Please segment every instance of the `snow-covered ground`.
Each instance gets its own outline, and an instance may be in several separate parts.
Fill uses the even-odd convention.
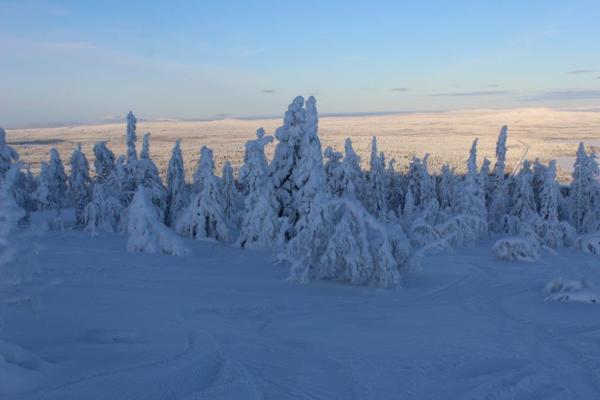
[[[183,257],[126,252],[126,239],[121,236],[92,237],[79,231],[47,232],[35,239],[39,247],[40,273],[8,307],[4,318],[3,339],[42,358],[28,363],[25,357],[12,357],[12,366],[31,371],[27,394],[0,394],[1,399],[398,399],[600,399],[600,309],[597,304],[545,302],[544,286],[554,278],[582,279],[600,284],[599,258],[574,250],[564,250],[555,255],[545,253],[537,263],[496,261],[490,253],[491,242],[484,242],[476,247],[424,258],[422,270],[407,275],[400,290],[378,290],[321,282],[302,285],[286,281],[289,271],[285,265],[274,265],[270,255],[208,241],[185,241],[191,252]]]

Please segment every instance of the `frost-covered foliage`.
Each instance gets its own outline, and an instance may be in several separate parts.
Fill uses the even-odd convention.
[[[546,296],[545,301],[562,302],[576,302],[597,304],[600,303],[600,296],[592,290],[592,286],[585,280],[569,280],[561,278],[555,278],[546,284],[543,292]]]
[[[507,218],[510,202],[508,183],[506,177],[505,167],[507,147],[506,146],[508,131],[507,126],[503,126],[499,135],[496,148],[496,162],[494,167],[493,174],[488,181],[487,196],[488,218],[491,231],[498,233],[505,233],[507,229],[506,226]]]
[[[386,226],[371,215],[358,202],[345,199],[336,199],[322,203],[312,211],[309,219],[310,223],[289,243],[289,258],[292,263],[290,279],[304,283],[313,280],[331,280],[366,286],[389,288],[399,286],[401,279],[401,270],[405,267],[409,246],[405,243],[403,247],[398,240],[394,244],[390,239]]]
[[[78,225],[84,224],[85,220],[84,212],[86,206],[91,199],[92,190],[91,181],[89,174],[89,164],[85,155],[81,149],[81,144],[76,149],[72,154],[70,160],[70,164],[71,168],[70,175],[68,180],[70,197],[73,201],[75,207],[76,217],[76,221]]]
[[[162,253],[176,255],[185,255],[187,251],[180,238],[160,221],[161,214],[151,200],[143,186],[140,186],[127,210],[126,218],[127,250],[133,252]]]
[[[273,140],[272,136],[266,136],[262,128],[256,132],[257,138],[246,143],[246,150],[243,165],[240,170],[240,178],[247,194],[244,201],[244,209],[238,244],[242,247],[272,247],[278,228],[278,221],[273,203],[272,186],[268,175],[269,171],[264,151],[264,147]]]
[[[366,190],[369,195],[365,199],[365,206],[371,214],[375,215],[377,218],[382,219],[387,215],[386,192],[385,167],[385,161],[383,153],[379,153],[377,147],[377,138],[373,136],[371,144],[371,156],[369,164],[370,168],[366,176]]]
[[[241,220],[241,213],[243,201],[243,197],[238,188],[237,183],[233,174],[233,169],[230,162],[228,161],[223,164],[221,183],[221,191],[223,195],[224,211],[225,216],[233,227],[238,227]]]
[[[3,178],[11,167],[12,163],[18,161],[19,157],[18,153],[11,147],[7,145],[6,138],[6,133],[4,129],[0,127],[0,178]]]
[[[218,179],[214,174],[214,163],[212,150],[203,145],[201,152],[199,166],[195,174],[195,193],[189,205],[182,214],[176,225],[176,230],[179,234],[196,239],[211,238],[221,241],[227,242],[232,239],[231,235],[229,222],[225,215],[224,199],[221,190],[221,186]]]
[[[137,156],[136,145],[137,137],[136,133],[137,125],[137,120],[132,111],[129,111],[126,118],[127,124],[126,136],[127,152],[127,162],[132,162],[137,160]]]
[[[287,229],[283,233],[286,240],[290,239],[306,225],[306,219],[317,197],[324,192],[326,181],[322,158],[321,144],[318,135],[318,117],[316,107],[316,100],[312,96],[305,102],[303,97],[298,95],[290,105],[284,117],[284,125],[276,129],[275,136],[278,141],[271,165],[270,179],[272,184],[277,216],[287,219]]]
[[[596,233],[594,234],[590,234],[582,236],[579,241],[579,246],[584,252],[596,255],[600,255],[600,233]]]
[[[572,180],[570,188],[569,205],[569,216],[572,223],[579,233],[590,233],[600,231],[600,172],[595,153],[587,154],[582,142],[579,146],[572,176]]]
[[[14,275],[16,251],[16,246],[12,241],[19,219],[23,217],[25,213],[17,204],[13,198],[6,177],[0,177],[0,289],[14,279]],[[5,176],[10,173],[7,169]]]
[[[177,140],[173,148],[171,158],[168,165],[166,182],[167,184],[167,201],[166,224],[174,227],[177,220],[189,202],[189,194],[185,179],[185,174],[183,158],[180,145],[180,140]]]
[[[537,260],[539,257],[539,252],[540,248],[538,243],[534,238],[524,236],[520,237],[509,237],[497,240],[492,247],[492,252],[495,257],[500,260],[511,261],[528,261],[532,262]]]
[[[115,156],[113,152],[106,147],[106,142],[99,142],[94,145],[93,149],[94,157],[94,165],[96,177],[95,180],[96,183],[103,183],[109,176],[113,170],[115,163]]]
[[[126,201],[120,185],[119,170],[124,167],[120,162],[103,183],[95,183],[93,190],[92,199],[86,206],[84,212],[84,220],[85,230],[93,234],[108,233],[113,233],[121,231],[121,225],[126,207]]]
[[[67,206],[69,202],[67,195],[67,178],[62,161],[57,150],[53,148],[50,151],[50,161],[47,163],[42,163],[38,186],[33,196],[39,209],[56,209]]]

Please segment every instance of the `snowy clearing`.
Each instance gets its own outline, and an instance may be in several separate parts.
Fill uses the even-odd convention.
[[[451,399],[591,399],[600,397],[600,308],[593,304],[545,302],[544,286],[557,276],[600,283],[600,267],[596,257],[574,250],[560,250],[556,256],[545,253],[537,263],[496,261],[490,251],[492,242],[484,242],[477,247],[424,258],[423,270],[406,275],[402,290],[377,290],[320,282],[303,285],[288,282],[289,267],[273,264],[268,254],[207,241],[185,240],[192,253],[183,257],[127,252],[124,236],[93,237],[78,231],[49,232],[37,238],[42,268],[34,283],[20,287],[21,295],[33,294],[33,304],[8,306],[5,318],[3,339],[41,357],[40,367],[22,366],[37,377],[29,393],[18,395],[3,394],[1,399],[285,399],[391,399],[404,398]]]

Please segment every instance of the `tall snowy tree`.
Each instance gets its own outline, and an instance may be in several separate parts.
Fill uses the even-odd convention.
[[[514,185],[511,195],[511,199],[508,225],[509,233],[514,234],[525,234],[533,230],[532,226],[535,222],[535,217],[537,216],[532,181],[533,183],[533,174],[531,168],[531,164],[525,160],[521,169],[515,178]]]
[[[385,218],[387,214],[386,193],[385,168],[385,162],[383,153],[378,153],[376,137],[372,137],[371,148],[370,169],[367,174],[367,191],[369,194],[365,205],[368,211],[377,218],[381,219]]]
[[[572,180],[569,191],[569,197],[568,201],[570,214],[570,220],[579,233],[589,233],[600,231],[600,172],[596,158],[594,153],[588,155],[585,150],[584,144],[580,142],[572,175]]]
[[[490,180],[488,195],[489,223],[492,231],[496,233],[502,233],[506,232],[506,224],[509,205],[510,200],[508,184],[506,177],[505,168],[507,147],[506,146],[508,131],[508,126],[503,126],[499,135],[496,147],[496,163],[494,167],[493,174]]]
[[[277,207],[277,216],[288,219],[287,228],[283,233],[287,241],[305,226],[306,217],[317,199],[325,193],[324,188],[326,182],[322,159],[321,143],[318,137],[318,116],[316,108],[316,100],[311,96],[306,102],[306,108],[304,108],[304,98],[298,95],[290,105],[284,117],[284,125],[276,129],[275,136],[278,141],[271,167],[271,181],[273,185],[273,192]]]
[[[225,216],[233,227],[237,227],[239,226],[243,208],[243,197],[239,190],[233,173],[233,169],[230,162],[226,161],[223,166],[221,181],[221,191],[223,195],[224,211]]]
[[[106,146],[106,142],[99,142],[94,145],[93,150],[94,155],[95,180],[96,183],[102,183],[108,178],[112,171],[115,165],[115,156],[113,152]]]
[[[71,155],[70,162],[71,169],[69,179],[68,178],[70,197],[74,203],[76,215],[76,221],[79,226],[85,223],[84,209],[91,199],[92,189],[92,183],[89,174],[89,164],[85,155],[81,149],[81,145],[78,145]]]
[[[69,204],[67,197],[67,178],[62,161],[57,150],[53,148],[50,151],[50,161],[47,163],[42,163],[41,172],[39,178],[39,184],[33,196],[37,204],[40,209],[58,209]]]
[[[272,186],[269,176],[268,164],[265,156],[264,147],[273,141],[273,136],[265,136],[265,131],[261,128],[256,132],[257,138],[246,143],[245,150],[244,163],[240,170],[240,178],[243,178],[244,186],[247,194],[244,200],[244,210],[239,237],[237,243],[242,247],[261,247],[265,248],[273,247],[278,228],[277,217],[273,203]]]
[[[457,182],[457,178],[453,170],[448,164],[444,164],[442,167],[441,175],[439,179],[439,182],[436,186],[437,196],[440,207],[440,209],[448,211],[452,209],[454,202],[453,193]]]
[[[168,165],[166,182],[167,184],[167,205],[166,221],[168,226],[175,226],[177,220],[189,202],[189,194],[185,180],[185,174],[183,158],[180,145],[180,140],[178,139],[173,148],[171,158]]]
[[[12,163],[18,161],[19,157],[18,153],[11,147],[7,145],[6,138],[6,133],[4,129],[0,127],[0,178],[4,177],[10,168]]]
[[[137,140],[136,132],[137,124],[137,120],[132,111],[129,111],[126,118],[127,124],[126,136],[127,152],[127,162],[132,162],[137,160],[136,142]]]
[[[185,236],[197,239],[210,238],[227,242],[231,240],[231,235],[229,223],[225,215],[223,194],[222,193],[218,178],[214,175],[214,163],[212,150],[203,145],[200,156],[199,167],[195,174],[195,178],[199,191],[195,193],[190,204],[185,210],[176,225],[177,232]]]

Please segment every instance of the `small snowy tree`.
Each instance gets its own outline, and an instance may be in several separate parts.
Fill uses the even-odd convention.
[[[93,148],[93,152],[95,157],[94,162],[94,166],[96,175],[95,180],[96,183],[103,183],[109,176],[113,169],[115,165],[115,155],[111,150],[106,147],[106,142],[97,142]]]
[[[127,124],[126,136],[127,152],[127,162],[132,162],[137,160],[136,142],[137,140],[136,132],[137,124],[137,120],[132,111],[129,111],[126,118]]]
[[[225,216],[233,227],[239,227],[240,219],[243,209],[243,199],[242,195],[239,191],[233,174],[233,169],[230,162],[226,161],[223,166],[221,181],[221,191],[223,195],[224,211]]]
[[[185,173],[182,153],[180,146],[180,140],[177,140],[175,145],[172,151],[172,155],[168,165],[166,182],[167,182],[167,205],[166,221],[168,226],[175,226],[177,220],[189,202],[189,195],[185,180]]]
[[[307,226],[289,243],[288,258],[292,263],[290,279],[304,283],[314,280],[331,280],[366,286],[389,288],[399,286],[401,277],[401,271],[405,266],[409,246],[405,238],[402,247],[397,239],[395,243],[391,241],[386,227],[369,214],[359,202],[348,199],[336,199],[321,203],[313,209]]]
[[[176,225],[176,231],[185,236],[197,239],[210,238],[227,242],[231,240],[230,226],[225,215],[223,194],[217,178],[214,174],[214,170],[213,151],[203,145],[201,152],[199,167],[195,174],[196,185],[200,190],[194,196],[191,202],[182,215]]]
[[[279,227],[273,203],[272,186],[269,177],[269,170],[264,151],[264,147],[273,140],[272,136],[266,136],[262,128],[256,132],[257,138],[246,143],[246,150],[243,165],[240,170],[240,176],[243,180],[247,193],[244,202],[244,210],[239,237],[237,243],[242,247],[261,247],[265,248],[272,247]]]
[[[96,183],[93,188],[92,200],[86,206],[84,212],[84,218],[85,230],[95,235],[102,233],[114,233],[120,231],[126,208],[126,203],[125,196],[121,187],[120,170],[124,167],[124,163],[118,163],[115,168],[103,183]]]
[[[6,133],[4,129],[0,127],[0,178],[4,177],[10,168],[12,163],[18,161],[19,157],[18,153],[11,147],[7,145],[6,138]]]
[[[140,186],[127,210],[127,251],[134,252],[161,253],[176,255],[185,255],[187,251],[180,238],[160,221],[160,213],[150,199],[143,186]]]
[[[84,211],[85,207],[91,199],[92,190],[91,185],[91,180],[89,174],[89,164],[84,154],[81,149],[81,145],[79,145],[73,152],[70,159],[71,172],[69,178],[69,187],[70,197],[74,202],[76,214],[76,221],[78,225],[84,224],[85,220]]]
[[[50,151],[50,161],[47,163],[42,163],[41,172],[39,178],[39,183],[35,193],[33,195],[40,209],[58,209],[69,204],[67,197],[67,178],[62,161],[57,150],[53,148]]]

